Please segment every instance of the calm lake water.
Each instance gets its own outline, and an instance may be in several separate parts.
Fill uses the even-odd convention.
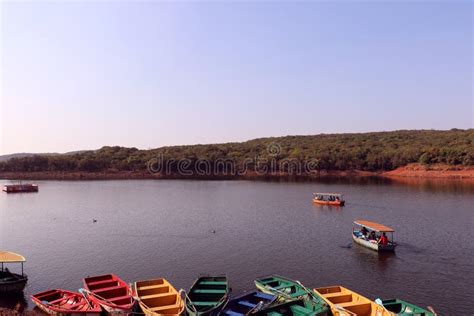
[[[401,184],[386,180],[338,180],[307,183],[233,181],[133,180],[124,181],[39,181],[40,193],[0,195],[0,249],[15,251],[28,257],[25,269],[30,279],[25,294],[26,302],[30,294],[52,288],[79,289],[82,285],[82,278],[86,276],[114,272],[127,281],[158,277],[166,277],[178,288],[188,289],[198,274],[227,273],[234,293],[252,289],[255,277],[276,273],[297,279],[310,287],[342,284],[370,298],[401,298],[422,306],[431,305],[442,315],[472,315],[474,311],[473,289],[474,269],[474,185],[460,182],[429,182]],[[352,223],[356,218],[378,221],[396,229],[395,238],[399,245],[395,254],[379,254],[353,244],[351,238]],[[316,206],[311,204],[312,192],[343,192],[348,204],[342,208]],[[22,298],[4,298],[0,298],[0,305],[7,307],[17,304]]]

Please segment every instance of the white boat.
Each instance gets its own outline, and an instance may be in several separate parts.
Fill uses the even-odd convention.
[[[363,220],[355,220],[352,233],[352,237],[355,242],[365,247],[379,252],[388,251],[394,251],[397,245],[393,239],[393,234],[394,230],[387,226],[377,223],[369,221]],[[381,242],[380,239],[381,236],[385,236],[387,241],[386,243]]]

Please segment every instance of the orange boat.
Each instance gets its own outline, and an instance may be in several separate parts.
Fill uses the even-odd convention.
[[[321,205],[340,206],[344,206],[345,202],[345,201],[342,194],[334,193],[314,193],[313,203]]]

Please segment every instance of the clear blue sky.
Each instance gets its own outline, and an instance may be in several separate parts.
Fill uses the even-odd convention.
[[[1,2],[1,154],[17,152],[62,152],[81,149],[95,149],[107,144],[148,148],[169,145],[238,141],[267,136],[408,129],[473,128],[473,2],[374,2],[164,2],[86,1],[63,3],[52,1],[43,3]]]

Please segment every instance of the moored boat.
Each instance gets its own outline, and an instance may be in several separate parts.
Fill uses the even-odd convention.
[[[254,314],[256,312],[265,308],[276,300],[277,297],[273,295],[255,291],[254,292],[246,293],[232,299],[227,302],[220,313],[220,315],[237,316],[241,316]]]
[[[204,276],[197,279],[187,294],[185,304],[188,315],[193,316],[197,315],[201,316],[206,315],[217,315],[227,301],[229,293],[228,281],[226,276]]]
[[[23,269],[24,262],[26,261],[25,257],[19,254],[11,252],[4,251],[0,251],[0,262],[1,266],[0,275],[0,293],[21,293],[24,289],[26,285],[28,278]],[[12,272],[4,265],[12,263],[21,263],[21,274]]]
[[[85,292],[90,300],[102,306],[107,312],[117,314],[121,313],[126,314],[132,311],[135,301],[133,294],[128,284],[113,274],[104,275],[84,278],[84,282]]]
[[[327,303],[315,293],[307,288],[302,284],[300,282],[276,275],[270,275],[272,276],[263,277],[255,280],[255,284],[258,290],[269,294],[276,295],[279,301],[285,302],[300,299],[308,300],[314,302],[314,306],[312,307],[312,311],[317,313],[313,315],[326,315],[329,310]]]
[[[363,220],[355,220],[352,232],[352,237],[355,242],[365,247],[379,252],[390,251],[394,251],[397,245],[394,241],[393,236],[394,229],[384,225],[377,223],[369,221]],[[390,232],[390,236],[386,235]]]
[[[321,205],[340,206],[344,206],[345,204],[345,200],[343,199],[343,195],[338,193],[314,193],[313,202],[313,203]]]
[[[320,295],[329,305],[334,316],[350,316],[354,315],[363,316],[387,316],[394,315],[382,306],[379,305],[365,297],[342,286],[331,286],[329,287],[325,287],[315,288],[314,291]]]
[[[297,299],[272,305],[269,307],[258,311],[252,315],[265,316],[310,316],[329,315],[328,311],[321,313],[320,308],[314,301],[305,299]]]
[[[13,184],[9,185],[4,185],[2,190],[7,193],[19,193],[34,192],[38,192],[39,190],[38,185],[34,184]]]
[[[134,290],[136,294],[137,300],[144,314],[149,316],[166,315],[180,315],[184,310],[184,302],[179,293],[166,279],[161,278],[155,279],[134,282]]]
[[[393,299],[381,300],[377,299],[375,302],[379,304],[384,306],[388,310],[396,315],[411,316],[409,315],[424,316],[434,316],[437,314],[433,312],[420,307],[402,300],[397,299]]]
[[[31,295],[31,299],[36,306],[48,314],[58,316],[72,315],[73,316],[87,316],[100,315],[101,311],[101,307],[96,302],[90,301],[82,294],[59,289],[55,289]]]

